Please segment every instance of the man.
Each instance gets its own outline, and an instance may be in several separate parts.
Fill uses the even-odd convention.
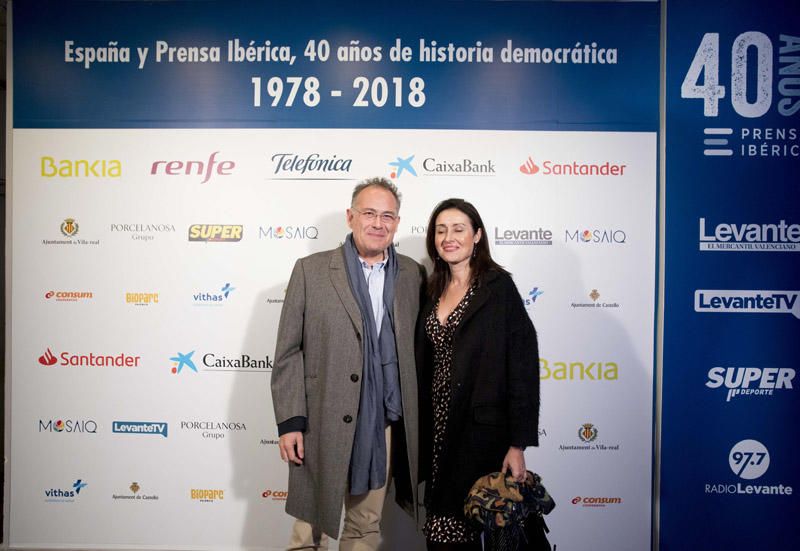
[[[282,459],[288,462],[290,471],[286,512],[297,518],[288,549],[327,549],[327,536],[338,537],[342,506],[346,512],[339,549],[346,551],[375,550],[380,542],[379,525],[388,482],[394,478],[397,502],[416,518],[418,453],[418,411],[413,339],[424,274],[417,262],[394,251],[393,241],[399,220],[400,197],[394,184],[382,178],[373,178],[356,185],[346,219],[351,231],[342,247],[298,259],[291,276],[280,320],[271,386]]]

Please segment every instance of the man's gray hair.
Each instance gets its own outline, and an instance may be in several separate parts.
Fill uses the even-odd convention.
[[[401,194],[398,190],[395,184],[383,177],[374,177],[372,178],[366,179],[358,183],[353,190],[351,201],[351,207],[355,206],[356,199],[360,192],[369,187],[379,187],[391,193],[396,200],[398,212],[401,204]]]

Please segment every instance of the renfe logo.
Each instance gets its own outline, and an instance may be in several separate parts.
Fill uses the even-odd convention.
[[[800,303],[797,299],[800,292],[796,291],[747,290],[696,290],[694,308],[696,312],[754,313],[790,313],[800,320]]]
[[[225,161],[217,162],[216,157],[219,151],[215,151],[209,157],[207,161],[172,161],[160,160],[153,163],[151,169],[151,176],[160,172],[166,175],[172,176],[181,175],[195,175],[204,176],[201,184],[207,183],[213,174],[221,176],[230,176],[236,164],[232,161]]]

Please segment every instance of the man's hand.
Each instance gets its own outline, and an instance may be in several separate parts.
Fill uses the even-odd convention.
[[[525,480],[526,472],[525,460],[523,450],[515,446],[511,446],[508,451],[504,459],[502,467],[502,472],[506,473],[509,469],[513,477],[517,482],[522,482]]]
[[[298,431],[294,432],[289,432],[284,434],[279,437],[279,446],[281,458],[284,461],[290,461],[298,465],[302,465],[303,463],[304,456],[303,433]]]

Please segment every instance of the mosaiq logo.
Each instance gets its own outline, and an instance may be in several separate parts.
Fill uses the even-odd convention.
[[[751,313],[774,314],[791,314],[800,320],[800,291],[756,290],[695,290],[694,311],[701,313]]]
[[[585,229],[581,230],[577,229],[572,233],[569,229],[565,230],[565,242],[569,242],[593,244],[622,244],[626,243],[627,237],[625,230],[610,228],[603,229]]]
[[[552,175],[563,176],[623,176],[627,165],[614,163],[610,161],[595,163],[588,163],[575,161],[561,162],[548,159],[538,163],[534,160],[533,156],[529,156],[519,167],[519,171],[523,174],[531,176],[538,174],[544,176]]]
[[[296,240],[314,240],[318,239],[319,231],[317,226],[309,225],[303,226],[290,225],[286,226],[269,226],[267,227],[259,226],[259,239]]]
[[[725,222],[707,226],[706,218],[699,218],[699,250],[706,251],[784,252],[800,252],[800,224],[795,223],[789,224],[784,220],[774,223],[765,223],[761,224],[749,222],[737,223]]]
[[[725,389],[726,403],[737,397],[772,397],[776,390],[792,390],[795,376],[795,370],[790,368],[729,367],[714,367],[709,370],[705,386],[711,389]]]
[[[86,434],[97,434],[97,422],[92,419],[71,419],[41,420],[38,421],[38,432],[46,432],[71,434],[75,433]]]
[[[224,177],[232,175],[236,166],[235,162],[228,160],[218,160],[217,157],[221,151],[215,151],[209,155],[208,160],[190,160],[186,161],[178,160],[158,160],[152,163],[150,175],[181,176],[189,176],[194,177],[193,180],[200,180],[200,184],[204,184],[214,177]]]
[[[268,179],[279,180],[353,180],[350,173],[352,165],[352,159],[340,157],[334,154],[323,155],[318,153],[302,154],[288,152],[274,154],[270,159],[273,176]]]
[[[769,452],[765,445],[755,439],[746,439],[734,444],[728,455],[728,464],[733,474],[741,480],[752,481],[760,478],[765,475],[769,468],[771,460]],[[755,484],[726,481],[727,482],[707,483],[703,486],[706,494],[713,494],[735,496],[791,496],[793,492],[793,487],[782,482],[767,484]]]

